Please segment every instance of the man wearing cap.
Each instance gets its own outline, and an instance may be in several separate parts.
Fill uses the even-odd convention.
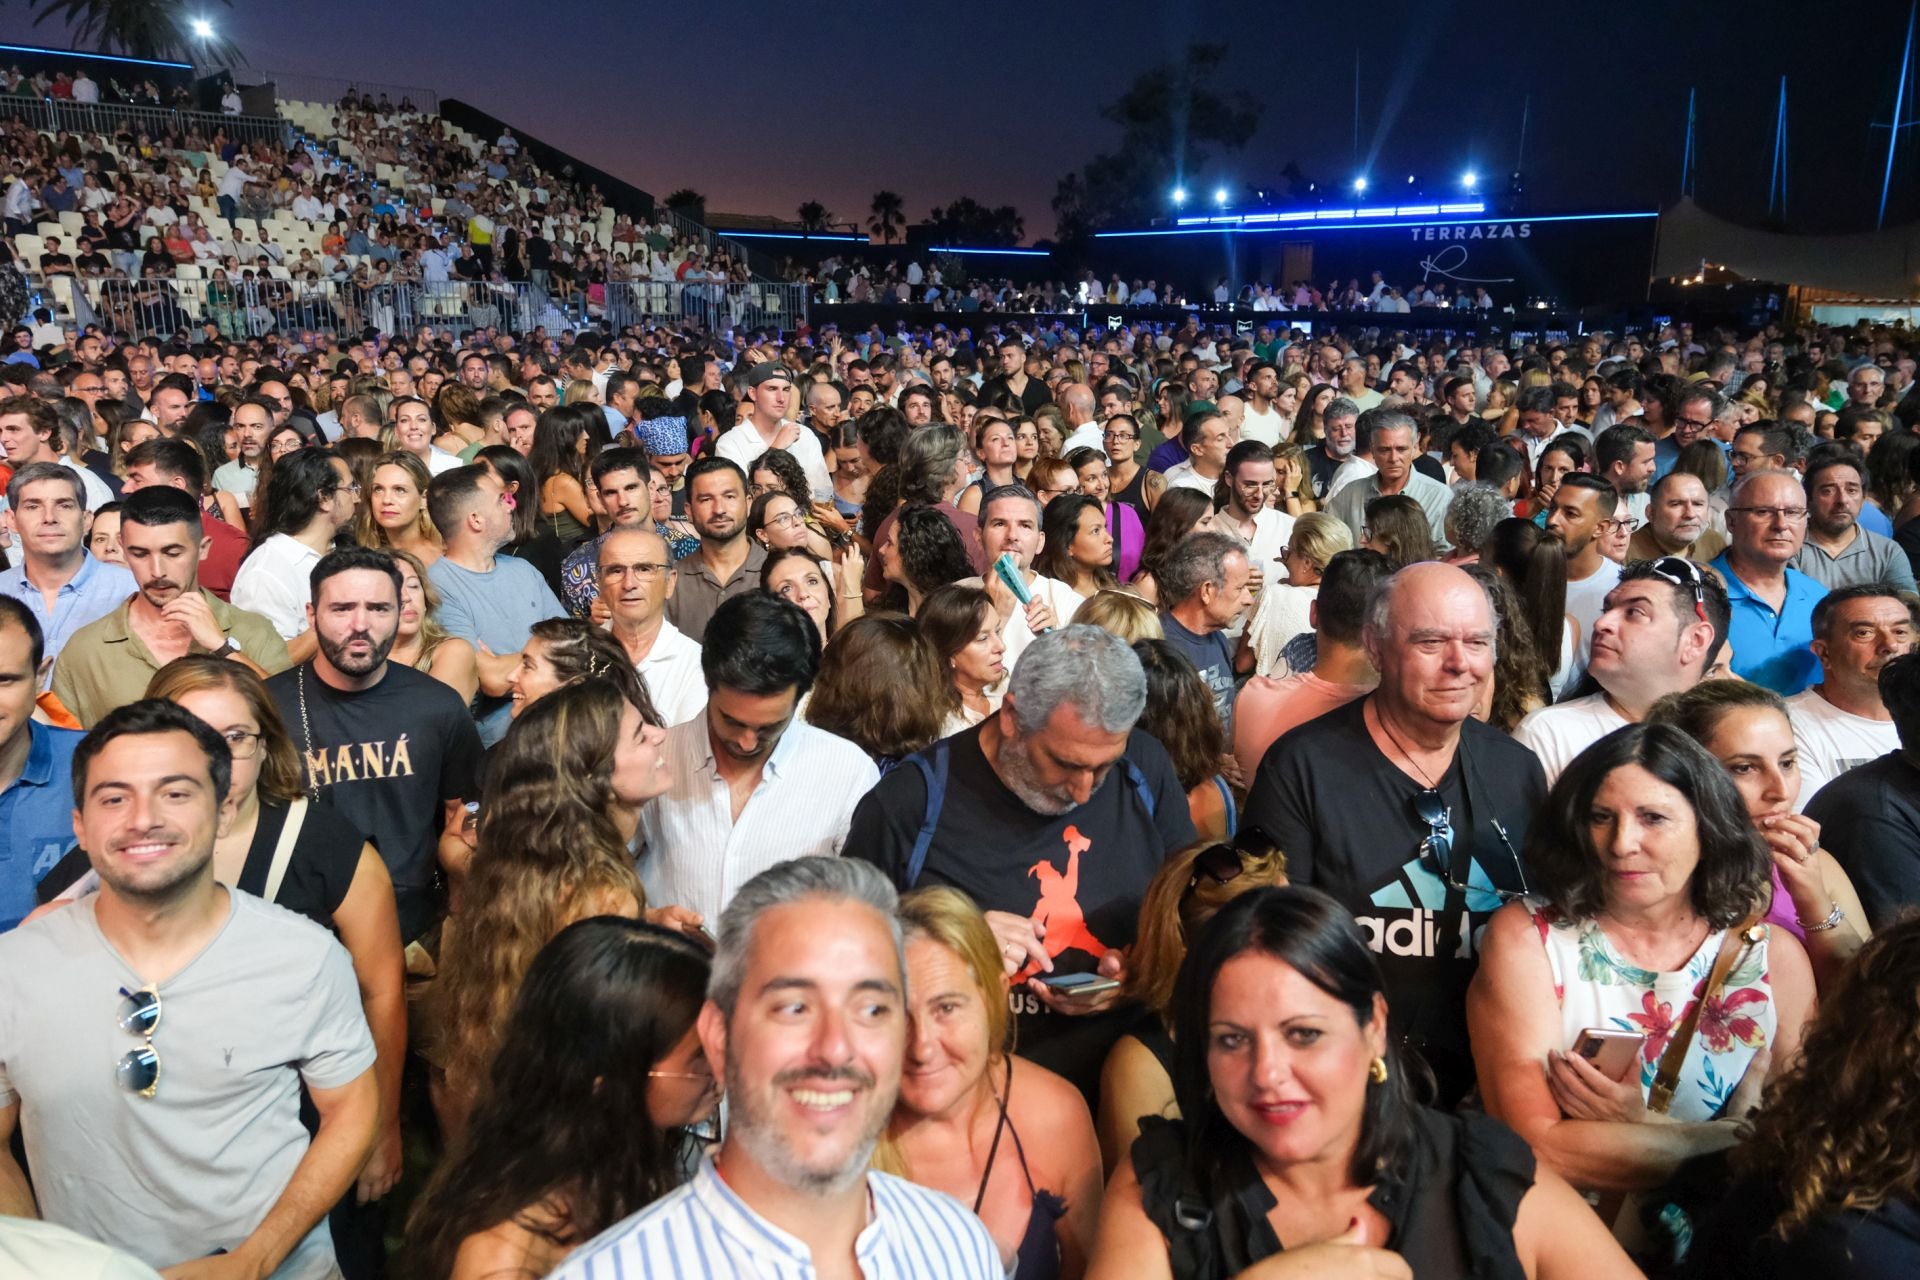
[[[830,500],[832,493],[831,481],[818,436],[785,416],[794,392],[791,373],[776,361],[767,361],[754,366],[745,377],[751,408],[746,419],[720,437],[715,447],[715,456],[731,461],[750,474],[753,461],[771,449],[784,449],[802,465],[814,501]]]

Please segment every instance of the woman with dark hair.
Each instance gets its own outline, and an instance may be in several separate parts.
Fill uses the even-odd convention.
[[[485,439],[485,432],[480,423],[480,402],[478,396],[462,382],[445,383],[434,397],[433,414],[439,433],[434,442],[437,447],[465,461],[470,459],[472,451]]]
[[[1033,565],[1042,574],[1064,584],[1083,601],[1100,590],[1116,586],[1112,571],[1114,544],[1102,503],[1092,497],[1076,494],[1057,498],[1045,507],[1042,520],[1043,546]]]
[[[1661,699],[1648,713],[1647,721],[1676,725],[1725,766],[1772,858],[1771,905],[1766,919],[1802,940],[1821,990],[1828,989],[1871,934],[1865,911],[1845,869],[1819,844],[1820,825],[1797,810],[1802,784],[1799,748],[1785,701],[1769,689],[1745,681],[1715,679]]]
[[[803,714],[808,723],[849,740],[864,751],[884,770],[942,737],[950,697],[937,654],[910,617],[899,613],[874,611],[850,622],[825,648]]]
[[[1541,658],[1549,670],[1549,702],[1559,698],[1582,641],[1579,625],[1566,611],[1567,559],[1564,544],[1527,519],[1511,518],[1497,523],[1483,553],[1483,563],[1489,563],[1506,578],[1525,613],[1528,631]]]
[[[1770,858],[1739,793],[1720,764],[1672,725],[1643,723],[1621,727],[1581,753],[1557,780],[1526,838],[1525,863],[1536,895],[1499,908],[1487,927],[1466,1009],[1478,1081],[1488,1113],[1514,1126],[1545,1162],[1586,1191],[1629,1192],[1661,1187],[1687,1159],[1732,1147],[1773,1063],[1790,1062],[1815,994],[1806,952],[1791,934],[1766,923]]]
[[[415,1274],[433,1280],[546,1275],[575,1247],[679,1186],[695,1140],[689,1131],[712,1116],[720,1092],[694,1026],[705,995],[710,961],[700,948],[681,933],[613,915],[567,924],[535,956],[515,997],[466,1131],[453,1142],[409,1218],[407,1237]]]
[[[738,403],[731,394],[723,390],[712,390],[699,395],[694,409],[701,429],[699,435],[692,443],[690,451],[703,456],[711,453],[715,441],[736,425],[738,420]]]
[[[593,442],[591,432],[597,428],[604,434],[604,416],[596,404],[558,406],[542,414],[536,424],[532,449],[526,460],[534,473],[536,495],[531,495],[542,526],[568,551],[585,539],[593,528],[594,514],[588,496],[590,484],[588,468]]]
[[[1560,481],[1568,474],[1589,471],[1589,452],[1582,436],[1569,431],[1553,439],[1542,452],[1534,469],[1532,488],[1525,503],[1516,504],[1516,514],[1523,514],[1543,528]]]
[[[549,529],[550,521],[540,516],[538,503],[528,498],[536,490],[535,471],[529,459],[507,445],[488,445],[476,451],[473,462],[488,467],[512,500],[512,538],[501,548],[501,552],[526,561],[540,571],[558,598],[566,598],[561,594],[562,572],[570,548]]]
[[[804,510],[788,492],[776,488],[761,493],[752,499],[745,526],[747,533],[769,552],[776,550],[803,550],[811,552]]]
[[[895,598],[904,604],[903,612],[914,614],[925,595],[938,587],[977,575],[953,525],[942,512],[926,504],[912,503],[901,509],[891,537],[880,545],[879,556],[885,580],[896,587]]]
[[[571,681],[522,711],[489,757],[474,854],[443,934],[435,996],[440,1034],[423,1052],[441,1072],[434,1098],[444,1128],[457,1134],[499,1042],[497,1038],[526,969],[551,936],[575,920],[598,915],[639,916],[646,900],[627,848],[638,828],[640,806],[666,790],[673,779],[662,747],[666,730],[614,680],[588,677]]]
[[[1325,432],[1323,416],[1326,408],[1340,393],[1334,384],[1318,383],[1310,386],[1302,398],[1299,413],[1295,416],[1291,438],[1291,442],[1303,449],[1323,441]]]
[[[415,457],[431,475],[438,475],[462,465],[458,456],[441,449],[432,442],[435,434],[432,409],[428,401],[417,396],[397,396],[387,406],[388,423],[381,435],[382,442],[390,450],[405,452]]]
[[[1285,856],[1259,828],[1249,828],[1228,842],[1201,841],[1177,851],[1162,864],[1142,897],[1136,941],[1130,952],[1120,1000],[1137,1011],[1129,1031],[1116,1040],[1104,1063],[1100,1080],[1098,1128],[1103,1162],[1110,1175],[1119,1166],[1139,1134],[1142,1116],[1179,1118],[1173,1087],[1173,998],[1176,980],[1190,945],[1220,908],[1247,890],[1287,883]]]
[[[1238,823],[1232,790],[1220,771],[1230,749],[1210,692],[1190,660],[1164,639],[1137,641],[1132,646],[1146,673],[1147,698],[1137,725],[1163,745],[1188,796],[1189,810],[1196,830],[1202,839],[1230,839]]]
[[[1549,672],[1533,641],[1524,608],[1508,579],[1491,565],[1476,563],[1463,568],[1488,593],[1497,625],[1494,676],[1483,688],[1473,717],[1510,733],[1528,713],[1548,705]]]
[[[859,585],[865,564],[855,549],[837,567],[825,564],[803,549],[776,549],[768,552],[761,573],[761,589],[800,606],[818,626],[823,644],[842,627],[865,613],[864,597]]]
[[[1109,1186],[1090,1278],[1094,1280],[1206,1280],[1241,1275],[1273,1280],[1331,1275],[1473,1277],[1477,1280],[1592,1280],[1639,1275],[1587,1205],[1509,1130],[1481,1116],[1446,1114],[1415,1103],[1409,1065],[1388,1029],[1389,1011],[1377,963],[1351,916],[1318,890],[1289,886],[1255,889],[1224,904],[1186,953],[1172,998],[1174,1089],[1182,1120],[1143,1117],[1140,1135]]]
[[[1103,512],[1112,545],[1111,576],[1118,581],[1128,581],[1137,571],[1145,539],[1142,518],[1130,505],[1111,500],[1109,459],[1103,450],[1088,447],[1072,450],[1066,460],[1076,475],[1081,495],[1099,504]]]
[[[943,668],[951,695],[941,736],[949,736],[981,722],[1000,708],[1006,685],[1005,645],[1001,622],[991,596],[981,588],[953,583],[927,595],[916,618],[922,633],[931,642]]]
[[[977,516],[985,494],[995,488],[1021,482],[1016,474],[1017,448],[1013,426],[998,414],[977,415],[973,435],[974,454],[983,467],[982,474],[967,487],[955,502],[959,509]]]
[[[571,682],[588,677],[607,678],[623,689],[646,713],[649,724],[659,720],[639,676],[621,643],[606,629],[581,618],[548,618],[534,624],[507,685],[511,699],[510,716],[516,719],[545,695]]]
[[[1166,490],[1154,506],[1146,524],[1145,539],[1138,570],[1129,584],[1135,592],[1152,603],[1159,603],[1154,574],[1175,545],[1190,532],[1214,529],[1215,508],[1212,496],[1187,487]]]
[[[1695,1239],[1694,1254],[1703,1264],[1696,1274],[1756,1280],[1792,1280],[1822,1276],[1891,1280],[1920,1274],[1920,939],[1920,918],[1909,917],[1871,939],[1833,989],[1823,992],[1819,1014],[1806,1033],[1797,1062],[1767,1089],[1766,1102],[1732,1161],[1739,1179]]]
[[[1431,524],[1417,501],[1404,493],[1373,498],[1365,504],[1362,546],[1384,554],[1396,570],[1438,557],[1432,539]]]

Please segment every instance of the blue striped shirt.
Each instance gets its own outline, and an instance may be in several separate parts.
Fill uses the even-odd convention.
[[[760,1217],[722,1180],[709,1157],[691,1182],[604,1232],[575,1252],[548,1280],[678,1280],[682,1277],[754,1277],[769,1280],[811,1280],[817,1273],[806,1244]],[[871,1170],[867,1175],[871,1219],[855,1241],[856,1261],[865,1280],[1004,1280],[998,1249],[980,1221],[954,1198],[884,1173]]]

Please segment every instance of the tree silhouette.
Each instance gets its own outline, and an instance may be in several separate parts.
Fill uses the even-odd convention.
[[[960,245],[1011,246],[1019,243],[1024,233],[1024,220],[1013,206],[985,207],[971,197],[963,196],[943,207],[937,206],[930,211],[928,222],[936,244],[944,247]]]
[[[662,203],[666,209],[696,222],[704,222],[705,214],[705,195],[690,188],[680,188],[665,197]]]
[[[905,224],[904,201],[900,195],[890,190],[884,190],[873,194],[870,208],[871,216],[868,221],[869,230],[879,236],[883,244],[891,244],[897,239]]]
[[[832,215],[820,201],[810,200],[798,206],[797,214],[802,231],[812,233],[826,230],[832,219]]]
[[[192,35],[192,24],[203,16],[204,4],[197,0],[191,6],[184,0],[31,0],[29,8],[36,11],[35,27],[55,19],[68,27],[77,45],[94,44],[99,50],[147,59],[189,61],[205,60],[209,65],[245,65],[239,50],[230,40],[217,36],[204,39]],[[220,0],[230,9],[232,0]]]
[[[1227,51],[1223,44],[1192,44],[1178,63],[1161,65],[1141,74],[1119,98],[1101,108],[1100,116],[1121,129],[1120,144],[1112,151],[1098,154],[1056,189],[1055,213],[1062,218],[1061,239],[1085,235],[1102,226],[1145,220],[1163,207],[1167,191],[1180,175],[1203,171],[1212,146],[1231,151],[1244,147],[1258,128],[1262,107],[1243,91],[1222,93],[1212,89]],[[1070,229],[1065,222],[1070,213],[1076,222]]]

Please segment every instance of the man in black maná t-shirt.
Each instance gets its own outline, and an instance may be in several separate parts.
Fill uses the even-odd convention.
[[[309,619],[319,646],[314,659],[268,680],[268,688],[303,757],[310,796],[345,817],[379,852],[393,880],[403,941],[413,941],[435,923],[444,904],[438,873],[442,866],[461,871],[470,851],[459,835],[465,799],[480,795],[481,744],[474,722],[456,692],[432,676],[388,660],[398,626],[400,579],[394,560],[384,552],[355,547],[333,551],[313,567]]]
[[[978,726],[942,741],[891,771],[855,808],[844,851],[875,864],[901,888],[942,883],[967,893],[986,913],[1010,975],[1020,1054],[1065,1076],[1093,1098],[1106,1052],[1128,1016],[1112,1012],[1113,992],[1081,997],[1057,994],[1036,980],[1042,974],[1097,970],[1111,977],[1122,969],[1121,951],[1134,942],[1141,897],[1167,855],[1196,839],[1185,796],[1164,747],[1134,726],[1145,704],[1145,671],[1123,640],[1083,624],[1049,632],[1033,640],[1016,668],[1001,710]]]
[[[1821,789],[1806,806],[1805,815],[1820,824],[1821,841],[1852,880],[1871,928],[1882,929],[1894,923],[1907,909],[1920,904],[1920,655],[1902,655],[1886,661],[1878,677],[1879,697],[1893,719],[1901,749],[1841,773]]]
[[[1502,902],[1528,888],[1521,857],[1530,819],[1547,797],[1542,766],[1530,750],[1470,716],[1484,682],[1493,678],[1496,621],[1483,588],[1457,567],[1425,562],[1403,569],[1376,590],[1361,644],[1381,678],[1377,691],[1285,733],[1268,751],[1256,771],[1242,823],[1266,831],[1286,854],[1289,881],[1325,890],[1351,911],[1381,962],[1397,1032],[1434,1068],[1443,1107],[1456,1102],[1473,1084],[1463,1000],[1476,965],[1479,932]]]
[[[1252,568],[1245,545],[1226,533],[1204,531],[1187,534],[1177,543],[1155,575],[1162,606],[1161,620],[1165,641],[1190,660],[1210,692],[1227,741],[1232,741],[1237,647],[1227,636],[1227,629],[1253,606]]]

